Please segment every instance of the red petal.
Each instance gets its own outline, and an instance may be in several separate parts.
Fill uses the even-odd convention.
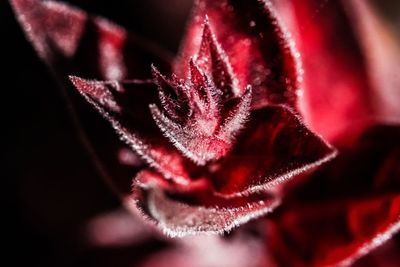
[[[257,194],[227,198],[215,195],[213,190],[206,180],[200,180],[193,182],[190,186],[182,187],[178,187],[174,184],[169,183],[163,176],[155,172],[149,171],[143,171],[138,174],[133,189],[132,200],[132,205],[139,208],[146,216],[156,223],[164,232],[170,236],[182,236],[203,233],[222,233],[240,225],[256,217],[258,217],[270,212],[279,204],[279,199],[270,193],[265,192],[261,194]]]
[[[250,120],[245,126],[243,131],[238,137],[237,143],[227,158],[215,163],[214,171],[211,175],[214,184],[218,191],[227,194],[237,194],[245,192],[251,192],[268,188],[270,189],[275,185],[295,175],[305,171],[322,163],[332,158],[336,153],[333,148],[328,145],[319,137],[307,129],[300,120],[290,109],[283,106],[272,106],[270,107],[255,111],[251,115]]]
[[[330,141],[352,141],[347,139],[337,140],[342,134],[346,139],[357,135],[365,126],[373,113],[369,96],[371,90],[364,60],[354,32],[351,26],[351,22],[345,13],[341,1],[326,1],[314,0],[304,1],[300,0],[288,1],[275,1],[278,6],[282,5],[281,13],[285,12],[282,16],[290,27],[301,55],[304,71],[304,100],[302,104],[303,114],[306,122],[314,130]],[[292,13],[290,8],[291,4],[293,8]]]
[[[345,151],[332,161],[313,174],[310,179],[292,189],[288,189],[287,196],[282,205],[268,220],[268,247],[278,264],[284,266],[323,266],[350,263],[359,257],[384,242],[400,229],[400,127],[378,127],[365,134],[351,151]]]
[[[251,0],[247,1],[229,0],[214,1],[210,0],[196,0],[191,20],[188,25],[187,35],[183,43],[180,56],[174,65],[175,72],[185,78],[188,68],[187,63],[190,57],[195,55],[199,51],[201,39],[198,38],[203,30],[203,21],[208,15],[210,27],[221,46],[229,58],[234,72],[239,82],[239,87],[243,92],[248,84],[253,87],[253,101],[255,107],[262,106],[268,103],[286,103],[294,107],[296,102],[296,93],[299,75],[298,64],[294,57],[295,51],[288,36],[277,19],[274,11],[269,2]]]
[[[348,9],[355,20],[359,36],[367,62],[366,63],[372,83],[373,91],[369,97],[373,100],[373,107],[379,121],[387,123],[400,123],[400,75],[398,74],[400,63],[400,48],[398,39],[396,38],[395,27],[392,28],[382,15],[377,13],[377,8],[372,8],[372,1],[356,1],[354,0],[345,2],[350,4]]]
[[[156,125],[148,123],[152,120],[149,108],[149,104],[157,101],[157,87],[152,83],[147,83],[142,81],[120,82],[105,82],[85,80],[77,77],[71,77],[71,80],[82,95],[111,123],[113,127],[125,142],[144,159],[147,163],[156,168],[169,178],[174,178],[177,183],[185,183],[185,180],[189,179],[183,164],[189,164],[163,137]]]
[[[10,0],[15,12],[24,29],[26,34],[41,57],[66,79],[66,75],[70,74],[101,79],[123,79],[127,77],[144,78],[150,78],[150,64],[153,63],[160,67],[168,67],[168,63],[159,56],[149,52],[149,47],[154,47],[128,35],[124,29],[104,19],[92,17],[81,10],[60,2],[36,0]],[[162,54],[155,48],[157,54]]]

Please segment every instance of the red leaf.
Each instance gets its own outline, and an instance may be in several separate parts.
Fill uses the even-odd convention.
[[[270,193],[265,192],[248,196],[225,197],[215,194],[208,181],[203,179],[195,181],[188,186],[183,187],[179,187],[166,181],[162,175],[151,171],[144,171],[139,173],[134,184],[131,200],[133,207],[138,206],[145,216],[149,218],[153,221],[167,234],[172,237],[203,233],[222,233],[230,230],[254,218],[270,212],[279,204],[279,199]]]
[[[238,194],[268,189],[273,191],[273,187],[287,179],[292,177],[309,169],[317,166],[329,160],[336,155],[336,151],[308,129],[294,113],[291,109],[283,106],[271,106],[252,113],[249,121],[245,126],[244,130],[238,137],[237,143],[233,148],[232,152],[224,159],[215,163],[212,167],[213,171],[210,175],[217,190],[225,194]]]
[[[139,80],[122,82],[105,82],[85,80],[77,77],[71,77],[71,80],[79,91],[111,124],[120,136],[121,139],[125,142],[149,165],[159,170],[168,178],[172,178],[178,183],[186,183],[189,178],[184,166],[186,164],[190,165],[190,162],[184,159],[162,135],[160,131],[153,122],[148,105],[157,101],[157,97],[156,86],[150,82],[144,82]]]
[[[375,127],[367,132],[351,150],[345,151],[335,159],[324,166],[303,182],[288,189],[282,206],[268,219],[267,226],[268,232],[267,236],[269,249],[279,265],[290,266],[323,266],[350,263],[362,255],[384,242],[400,229],[400,127]]]

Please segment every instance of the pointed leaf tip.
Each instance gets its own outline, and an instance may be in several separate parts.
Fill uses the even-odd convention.
[[[252,109],[261,108],[269,104],[285,104],[297,110],[297,95],[299,90],[302,70],[297,50],[291,37],[286,30],[280,18],[269,1],[250,0],[245,2],[230,0],[215,1],[211,0],[200,0],[195,2],[194,9],[187,27],[187,32],[179,53],[179,57],[174,61],[174,69],[176,73],[183,75],[187,72],[187,65],[188,59],[204,47],[204,42],[197,37],[202,35],[207,36],[208,29],[212,28],[212,33],[218,41],[219,46],[226,54],[236,79],[238,94],[243,94],[247,85],[252,85],[253,91]]]

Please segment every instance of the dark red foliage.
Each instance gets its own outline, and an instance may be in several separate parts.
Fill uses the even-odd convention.
[[[204,233],[224,233],[253,219],[264,216],[256,239],[248,237],[239,240],[252,240],[267,250],[268,261],[261,256],[263,264],[275,262],[278,266],[320,266],[348,264],[390,238],[399,229],[400,199],[398,194],[400,171],[399,129],[395,126],[373,126],[385,120],[376,118],[383,113],[375,103],[362,51],[341,1],[293,0],[271,1],[263,0],[196,0],[179,53],[175,58],[108,21],[60,2],[35,0],[11,0],[14,10],[28,37],[41,58],[48,64],[66,90],[88,147],[103,173],[129,210],[155,224],[170,237]],[[90,103],[101,116],[93,112],[82,99]],[[178,262],[183,260],[172,250],[171,255]],[[339,154],[336,159],[337,150],[324,140],[339,146]],[[396,110],[392,104],[388,110]]]
[[[356,259],[387,240],[399,229],[400,205],[400,144],[399,140],[400,128],[388,126],[377,126],[366,131],[353,147],[342,151],[339,156],[299,183],[287,188],[283,203],[267,221],[267,232],[268,248],[281,266],[328,266],[347,263],[351,263]]]

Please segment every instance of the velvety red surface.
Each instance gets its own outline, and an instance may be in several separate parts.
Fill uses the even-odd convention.
[[[151,222],[169,236],[227,232],[251,220],[262,217],[259,222],[239,228],[232,246],[235,251],[237,242],[250,242],[265,252],[253,262],[286,266],[324,266],[351,263],[397,233],[400,208],[398,194],[399,163],[398,126],[380,126],[376,114],[381,114],[373,101],[364,56],[348,15],[340,2],[298,1],[222,1],[200,0],[195,2],[180,51],[175,58],[110,22],[60,2],[32,0],[11,0],[11,4],[23,29],[39,55],[49,66],[66,92],[88,149],[110,185],[141,224],[143,219]],[[170,248],[165,252],[177,266],[186,259],[177,256],[179,249]],[[110,124],[104,123],[82,99],[86,99]],[[209,266],[201,260],[193,255],[193,266]],[[199,244],[219,244],[218,238],[207,242],[193,241]],[[161,262],[150,261],[152,265],[163,266]],[[158,235],[155,227],[148,236]],[[250,228],[258,229],[253,237]],[[238,244],[237,251],[246,251]],[[338,146],[337,150],[324,140]]]

